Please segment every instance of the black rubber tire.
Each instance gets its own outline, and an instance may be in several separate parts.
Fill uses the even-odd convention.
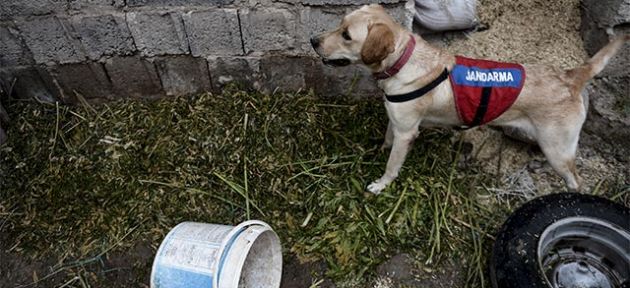
[[[589,195],[573,193],[559,193],[539,197],[526,203],[512,214],[503,225],[498,234],[494,244],[490,266],[491,280],[493,287],[498,288],[549,288],[537,260],[537,249],[540,236],[547,227],[561,219],[578,216],[585,216],[600,219],[615,224],[630,232],[630,208],[624,206],[606,199]]]

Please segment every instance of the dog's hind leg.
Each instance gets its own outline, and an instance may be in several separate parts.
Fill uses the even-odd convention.
[[[556,172],[564,179],[569,191],[576,192],[580,190],[581,179],[577,172],[575,162],[578,142],[581,125],[580,123],[579,127],[561,126],[540,129],[538,132],[538,144],[549,162]]]

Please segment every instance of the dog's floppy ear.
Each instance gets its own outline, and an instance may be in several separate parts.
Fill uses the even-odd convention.
[[[368,35],[362,47],[361,54],[362,61],[367,65],[368,65],[380,62],[386,58],[389,54],[394,52],[395,47],[393,31],[385,24],[381,23],[370,24],[368,28]]]

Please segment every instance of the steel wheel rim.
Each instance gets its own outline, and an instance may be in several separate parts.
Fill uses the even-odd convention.
[[[605,288],[623,288],[630,287],[630,232],[612,223],[599,219],[588,217],[569,217],[556,222],[545,229],[541,235],[537,251],[537,261],[541,272],[550,287],[559,288],[576,288],[580,287]]]

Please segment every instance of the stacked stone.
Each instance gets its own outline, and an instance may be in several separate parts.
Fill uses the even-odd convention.
[[[358,96],[371,95],[378,92],[366,71],[358,67],[330,68],[323,66],[311,50],[308,40],[311,35],[335,27],[344,14],[365,4],[381,3],[406,26],[411,26],[412,14],[406,0],[284,0],[280,1],[270,0],[2,0],[0,7],[0,82],[7,91],[10,86],[15,97],[75,103],[84,99],[100,101],[122,98],[154,98],[211,91],[218,92],[227,82],[240,81],[245,87],[269,92],[277,89],[287,91],[312,88],[323,95],[353,94]]]
[[[595,79],[587,90],[590,96],[590,108],[584,130],[589,133],[600,137],[599,141],[610,143],[621,161],[630,161],[628,154],[630,150],[630,96],[630,43],[626,43],[615,56],[611,59],[606,67]],[[630,35],[630,0],[582,0],[582,22],[581,29],[586,51],[592,56],[609,41],[609,38],[622,35]]]

